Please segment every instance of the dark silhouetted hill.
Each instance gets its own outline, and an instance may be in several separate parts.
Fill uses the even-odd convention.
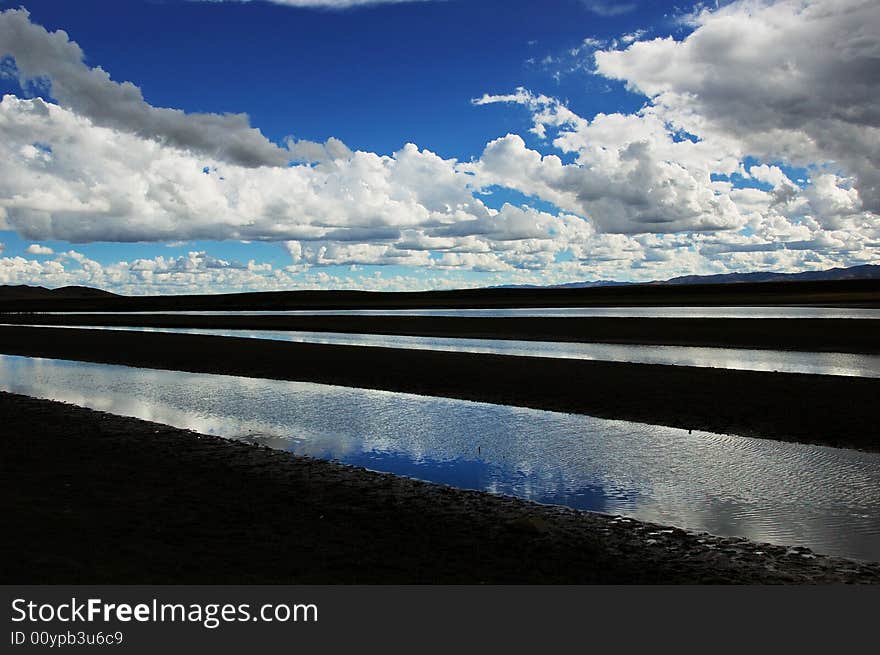
[[[40,286],[22,285],[1,285],[0,290],[0,300],[42,300],[71,299],[94,299],[120,297],[116,294],[95,288],[80,286],[68,286],[52,289]]]
[[[880,279],[880,265],[873,265],[868,264],[846,268],[836,268],[820,271],[809,271],[794,273],[760,272],[727,274],[700,276],[685,276],[673,278],[662,283],[665,284],[708,284],[756,282],[797,281],[813,281],[867,279]]]
[[[845,268],[836,268],[820,271],[808,271],[795,273],[759,272],[682,276],[660,281],[654,281],[646,284],[659,285],[727,284],[796,281],[827,281],[869,279],[880,279],[880,265],[867,264]],[[637,283],[596,280],[592,281],[576,282],[543,287],[536,285],[517,285],[502,288],[591,288],[595,287],[633,285]]]
[[[687,276],[662,282],[632,283],[589,282],[540,287],[504,287],[406,292],[376,292],[345,290],[303,290],[191,295],[123,296],[84,287],[67,287],[51,290],[40,287],[0,287],[0,312],[82,311],[195,311],[361,309],[621,306],[792,305],[815,305],[880,306],[880,266],[865,265],[844,269],[790,274],[778,273],[754,273],[717,276]]]

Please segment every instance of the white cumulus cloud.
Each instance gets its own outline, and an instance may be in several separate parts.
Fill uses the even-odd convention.
[[[704,10],[691,17],[695,30],[680,42],[671,37],[635,42],[626,49],[595,52],[596,72],[625,82],[631,89],[648,95],[660,116],[666,121],[708,139],[714,134],[738,141],[744,150],[758,158],[804,166],[826,163],[856,178],[854,187],[866,209],[880,211],[880,7],[876,0],[739,0],[714,11]]]
[[[177,109],[153,107],[145,101],[140,89],[130,82],[117,83],[100,67],[91,68],[85,64],[83,50],[62,30],[51,32],[31,21],[26,9],[11,9],[0,13],[0,57],[12,57],[20,84],[44,80],[49,80],[52,95],[63,106],[99,125],[127,131],[137,135],[247,166],[284,165],[290,160],[289,152],[271,142],[250,124],[246,114],[186,113]]]
[[[282,149],[249,125],[246,116],[193,114],[148,105],[134,84],[113,82],[103,69],[85,66],[81,49],[63,32],[46,32],[23,10],[0,12],[0,52],[12,55],[21,84],[48,78],[55,102],[7,95],[0,102],[0,225],[31,241],[110,242],[272,241],[287,251],[289,266],[258,261],[234,262],[198,249],[185,255],[100,263],[73,249],[57,254],[35,242],[22,256],[0,257],[0,283],[88,284],[126,293],[327,287],[401,290],[484,284],[548,284],[588,279],[662,279],[678,275],[742,271],[818,269],[880,260],[880,224],[875,201],[878,143],[877,62],[880,51],[875,2],[736,2],[692,16],[693,32],[683,39],[643,39],[645,33],[632,32],[623,50],[605,48],[596,54],[596,73],[622,81],[647,98],[641,111],[582,116],[560,100],[523,89],[477,98],[474,105],[505,103],[524,107],[531,119],[528,134],[498,134],[469,162],[446,158],[410,143],[387,155],[354,150],[333,136],[322,143],[290,140]],[[407,266],[414,274],[399,276],[362,268],[383,265]],[[489,203],[499,188],[521,192],[524,200]],[[347,266],[351,275],[330,274]]]

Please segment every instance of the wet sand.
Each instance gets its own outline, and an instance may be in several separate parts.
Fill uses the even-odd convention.
[[[880,379],[544,358],[284,342],[213,336],[55,328],[0,327],[0,352],[14,354],[186,371],[305,381],[440,396],[584,414],[723,433],[880,451],[880,434],[877,429],[876,402],[880,395]]]
[[[756,544],[742,539],[719,538],[651,524],[440,486],[294,455],[261,447],[53,402],[0,392],[0,495],[4,525],[2,581],[8,584],[102,583],[106,584],[331,583],[795,583],[880,582],[880,565],[820,556],[805,549]]]
[[[330,332],[483,339],[504,339],[569,342],[693,346],[874,354],[880,353],[880,321],[860,319],[749,319],[693,318],[474,317],[426,316],[237,316],[109,314],[93,315],[0,314],[0,323],[51,325],[240,329]]]

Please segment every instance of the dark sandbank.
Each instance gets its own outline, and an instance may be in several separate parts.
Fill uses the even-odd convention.
[[[303,381],[406,392],[593,415],[716,432],[880,451],[880,434],[877,430],[876,402],[880,395],[880,379],[576,360],[284,342],[253,339],[180,334],[53,328],[0,327],[0,353],[78,360],[154,368]]]
[[[235,583],[795,583],[880,582],[880,565],[814,555],[810,551],[688,533],[677,529],[440,486],[354,468],[54,402],[0,393],[0,492],[5,537],[0,544],[4,583],[204,584]]]
[[[0,323],[50,325],[159,327],[309,331],[484,339],[507,339],[568,342],[691,346],[766,349],[815,352],[880,353],[880,321],[861,319],[736,319],[714,318],[494,317],[318,315],[314,316],[262,316],[103,314],[97,315],[75,314],[69,315],[25,314],[0,314]]]

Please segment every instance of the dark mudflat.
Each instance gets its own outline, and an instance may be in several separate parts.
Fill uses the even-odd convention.
[[[525,357],[431,351],[297,343],[241,338],[140,332],[53,328],[0,327],[0,353],[14,354],[275,379],[296,380],[451,397],[750,436],[880,451],[880,433],[877,429],[876,401],[880,396],[880,379]]]
[[[0,323],[49,325],[154,327],[308,331],[486,339],[510,339],[543,341],[692,346],[783,350],[821,352],[880,353],[880,321],[861,319],[736,319],[714,318],[494,317],[318,315],[314,316],[212,316],[208,315],[80,314],[57,315],[24,313],[0,315]]]
[[[0,541],[3,584],[116,583],[279,583],[880,583],[880,565],[819,556],[810,551],[688,533],[682,530],[430,484],[331,463],[53,402],[0,393],[0,509],[4,518],[4,539]]]

